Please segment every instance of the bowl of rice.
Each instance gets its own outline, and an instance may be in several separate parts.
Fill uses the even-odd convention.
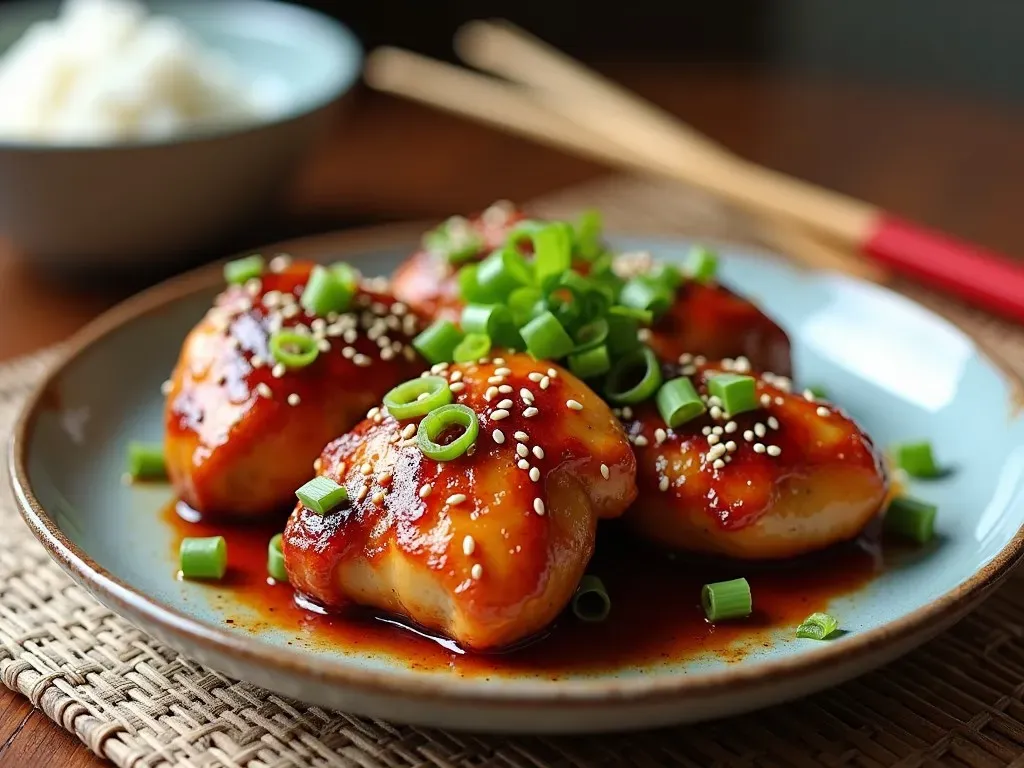
[[[362,62],[362,47],[347,28],[319,12],[274,0],[154,0],[143,5],[136,0],[24,0],[0,7],[0,237],[41,265],[78,272],[185,262],[255,221],[285,189],[307,153],[331,126],[339,105],[358,77]]]

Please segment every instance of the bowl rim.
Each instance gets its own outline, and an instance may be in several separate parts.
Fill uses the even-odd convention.
[[[335,18],[315,9],[284,0],[221,0],[221,4],[259,6],[306,19],[329,33],[335,49],[347,63],[336,72],[331,84],[323,88],[312,98],[292,102],[284,110],[254,121],[198,129],[171,136],[114,142],[53,142],[0,138],[0,151],[15,151],[27,153],[72,153],[127,152],[199,144],[252,134],[296,121],[327,108],[352,91],[361,78],[365,59],[365,48],[351,28]],[[60,6],[56,0],[15,0],[0,8],[0,17],[10,12],[42,5]],[[168,13],[161,9],[161,0],[146,0],[147,10],[154,15],[166,14],[176,19],[174,12]],[[199,8],[207,6],[208,0],[172,0],[175,6],[190,5]]]
[[[447,678],[392,669],[365,669],[334,659],[314,659],[301,650],[267,645],[255,638],[241,637],[169,607],[109,572],[67,538],[35,496],[28,471],[28,446],[36,418],[47,402],[50,389],[70,365],[89,348],[127,324],[199,292],[207,291],[222,283],[221,261],[182,274],[145,290],[110,309],[77,332],[23,406],[12,433],[8,453],[9,480],[23,519],[51,556],[71,577],[117,612],[153,623],[182,647],[201,648],[206,657],[232,657],[292,677],[371,695],[395,696],[408,700],[438,700],[461,705],[483,704],[522,707],[564,704],[585,708],[692,701],[706,697],[753,692],[769,685],[807,681],[834,666],[854,667],[895,648],[909,649],[915,641],[952,624],[992,591],[1024,557],[1024,524],[990,560],[969,578],[920,607],[885,624],[791,656],[691,676],[683,672],[612,679],[539,680],[517,681],[514,686],[495,685],[486,678]],[[329,252],[333,258],[357,262],[366,251],[415,247],[416,237],[432,224],[416,223],[386,225],[283,241],[258,250],[309,259]],[[1024,390],[1024,383],[997,353],[940,314],[889,289],[871,285],[891,298],[922,310],[970,340],[1017,392]],[[778,258],[760,247],[711,238],[700,239],[739,254]],[[654,233],[615,231],[609,237],[662,239]],[[783,263],[796,272],[809,271],[788,261]],[[866,281],[843,277],[861,285]]]

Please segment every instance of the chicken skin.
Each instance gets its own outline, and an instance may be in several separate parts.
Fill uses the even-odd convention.
[[[880,456],[870,440],[855,423],[832,405],[790,393],[787,378],[765,373],[756,380],[759,408],[730,417],[710,398],[708,413],[670,430],[651,401],[626,412],[625,425],[637,454],[639,499],[624,518],[631,528],[646,539],[674,548],[741,559],[777,559],[796,556],[856,537],[881,508],[889,490]],[[750,371],[745,358],[706,364],[699,358],[683,367],[700,395],[708,396],[707,377],[725,371]]]
[[[297,303],[315,265],[276,258],[260,278],[227,287],[185,341],[166,391],[165,450],[168,473],[180,498],[204,516],[212,518],[236,518],[268,515],[291,508],[295,489],[309,478],[311,463],[329,440],[353,426],[390,388],[423,370],[424,364],[407,341],[422,328],[420,320],[385,293],[361,284],[346,314],[313,317]],[[315,338],[320,352],[306,367],[287,367],[276,362],[268,346],[271,333],[282,328]]]
[[[434,366],[450,383],[456,402],[470,407],[477,417],[480,429],[472,449],[457,458],[442,462],[427,457],[416,444],[417,419],[400,421],[377,407],[351,432],[328,444],[318,461],[318,472],[345,487],[351,504],[322,516],[299,504],[290,517],[282,542],[289,580],[298,592],[336,610],[352,603],[407,617],[416,625],[441,633],[472,651],[498,649],[534,635],[548,625],[568,603],[593,553],[597,520],[620,516],[636,496],[634,455],[619,422],[596,394],[567,371],[519,354],[483,363]]]

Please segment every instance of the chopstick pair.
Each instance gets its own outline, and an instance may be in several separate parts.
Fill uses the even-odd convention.
[[[590,158],[696,184],[755,213],[777,246],[806,264],[846,272],[883,283],[891,269],[1012,318],[1024,322],[1024,267],[1002,256],[895,217],[866,202],[830,191],[743,160],[680,121],[520,30],[504,22],[474,22],[461,29],[456,38],[457,50],[468,63],[516,81],[518,85],[392,48],[375,50],[368,63],[367,80],[375,88],[417,100]]]

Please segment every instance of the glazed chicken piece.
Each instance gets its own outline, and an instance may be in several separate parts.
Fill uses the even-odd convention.
[[[756,382],[760,408],[730,418],[717,407],[676,429],[668,429],[653,402],[627,412],[626,427],[637,454],[639,498],[624,518],[644,538],[673,548],[743,559],[777,559],[795,556],[855,538],[880,511],[889,489],[881,458],[868,436],[849,418],[832,405],[789,392],[789,379],[765,373]],[[734,362],[685,366],[699,394],[707,395],[706,377],[718,371],[749,371],[745,358]]]
[[[363,284],[353,300],[350,313],[324,318],[312,318],[297,303],[314,264],[288,262],[278,257],[260,279],[227,287],[186,339],[168,385],[165,412],[165,448],[168,473],[180,498],[204,516],[215,518],[262,516],[289,509],[294,501],[294,490],[309,478],[311,464],[327,442],[355,424],[392,387],[423,370],[423,362],[407,342],[424,324],[388,295]],[[280,328],[304,330],[319,340],[320,353],[310,365],[298,369],[276,365],[267,344],[272,329]]]
[[[318,463],[319,473],[346,487],[351,505],[321,516],[299,504],[292,514],[283,536],[283,551],[290,582],[297,591],[332,609],[356,604],[403,616],[417,625],[443,634],[470,650],[500,649],[535,634],[547,626],[568,603],[593,553],[597,520],[620,516],[636,495],[634,455],[619,422],[600,398],[567,371],[518,354],[484,364],[437,366],[451,383],[457,401],[476,412],[480,429],[473,449],[452,461],[436,461],[424,455],[416,445],[416,420],[398,421],[376,407],[353,431],[327,445]]]

